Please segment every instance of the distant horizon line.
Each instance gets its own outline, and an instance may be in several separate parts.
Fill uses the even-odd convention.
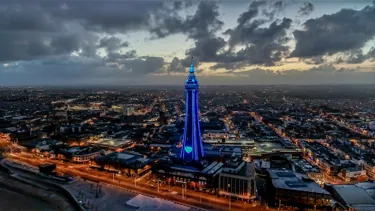
[[[181,87],[179,86],[184,87],[184,85],[180,85],[176,84],[177,85],[165,84],[158,84],[148,85],[144,84],[140,85],[102,85],[96,84],[98,85],[12,85],[0,86],[0,90],[2,88],[39,88],[43,87],[52,88],[57,88],[64,87],[62,88],[70,87],[74,88],[85,87]],[[375,83],[337,83],[333,84],[212,84],[202,85],[199,87],[206,87],[227,86],[235,87],[244,86],[341,86],[345,85],[356,86],[374,86],[375,84]]]

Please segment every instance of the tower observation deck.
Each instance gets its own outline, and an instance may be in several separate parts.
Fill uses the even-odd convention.
[[[189,70],[189,74],[185,84],[186,106],[186,112],[184,129],[184,133],[182,139],[182,148],[180,154],[180,158],[187,162],[195,161],[199,161],[204,155],[204,151],[202,142],[202,138],[200,128],[199,116],[198,111],[198,98],[199,86],[198,81],[194,73],[194,66],[192,62]]]

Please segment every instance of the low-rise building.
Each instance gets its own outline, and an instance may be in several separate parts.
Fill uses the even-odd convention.
[[[48,151],[53,149],[64,144],[60,141],[54,140],[55,139],[51,139],[45,138],[47,139],[39,139],[26,142],[22,144],[25,147],[31,151],[32,151],[35,153],[39,153],[44,151]]]
[[[97,157],[94,163],[99,166],[103,169],[116,170],[128,177],[135,177],[137,178],[147,173],[151,170],[151,165],[150,165],[152,160],[147,158],[141,154],[136,152],[130,151],[124,151],[120,152],[114,152],[104,156]]]
[[[366,161],[363,165],[365,170],[366,170],[367,175],[372,178],[375,178],[375,162],[371,161],[367,162]]]
[[[355,180],[367,180],[366,170],[363,169],[359,166],[355,166],[357,167],[351,167],[342,169],[340,173],[338,175],[340,178],[347,182]]]
[[[219,195],[233,197],[239,199],[251,200],[255,199],[256,195],[256,187],[255,178],[254,163],[242,162],[238,166],[228,167],[224,167],[219,175],[218,193]]]
[[[337,210],[362,211],[366,211],[375,210],[375,182],[362,182],[362,183],[342,185],[327,185],[326,188],[332,195],[337,202],[334,206]]]
[[[306,176],[307,175],[292,172],[290,171],[268,170],[268,175],[266,184],[267,194],[267,201],[272,205],[281,207],[282,206],[289,206],[299,208],[299,210],[331,210],[332,198],[329,192],[321,187],[311,179]]]
[[[122,139],[104,138],[100,138],[102,139],[95,140],[91,140],[87,142],[90,146],[101,147],[110,150],[116,150],[123,147],[130,145],[132,141],[131,139]]]
[[[87,147],[73,146],[75,147],[71,147],[63,149],[58,149],[57,152],[57,158],[65,160],[76,163],[88,163],[103,153],[103,151],[101,148],[93,147]]]

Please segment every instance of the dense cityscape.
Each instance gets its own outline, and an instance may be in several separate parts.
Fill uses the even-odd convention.
[[[2,158],[2,169],[11,174],[6,180],[2,180],[2,185],[11,183],[29,184],[25,192],[37,188],[41,189],[51,186],[57,189],[62,188],[74,198],[69,198],[60,189],[56,195],[65,199],[59,203],[59,207],[66,206],[73,200],[73,209],[92,210],[137,210],[146,198],[155,197],[165,201],[151,202],[151,207],[166,206],[173,210],[203,209],[224,210],[307,209],[320,210],[375,209],[373,196],[375,172],[374,146],[375,128],[375,93],[372,86],[258,86],[200,87],[199,101],[194,102],[195,96],[188,93],[199,89],[192,65],[184,92],[182,87],[160,87],[72,88],[32,87],[2,88],[0,92],[0,139]],[[113,192],[109,187],[143,194],[135,196],[125,203],[112,196]],[[204,154],[193,154],[200,141]],[[199,106],[199,112],[193,109],[196,102]],[[75,186],[87,186],[87,190]],[[200,120],[194,118],[195,111]]]

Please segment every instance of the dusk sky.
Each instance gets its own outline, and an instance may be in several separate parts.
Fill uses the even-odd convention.
[[[0,86],[17,85],[124,85],[183,85],[192,55],[196,64],[197,75],[201,85],[244,84],[374,84],[375,77],[375,1],[349,0],[322,0],[300,1],[295,0],[275,1],[249,1],[233,0],[211,1],[105,0],[81,0],[77,1],[65,0],[0,0]]]

